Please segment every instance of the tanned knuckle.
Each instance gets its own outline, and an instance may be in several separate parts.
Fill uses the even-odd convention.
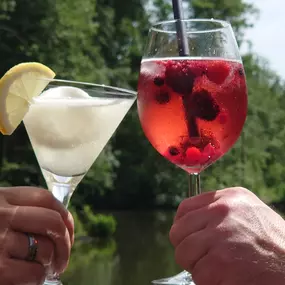
[[[34,201],[41,203],[43,202],[49,204],[51,200],[51,194],[48,190],[42,189],[38,189],[34,191],[33,196]]]
[[[251,193],[247,188],[243,187],[237,187],[237,191],[239,191],[241,193],[247,193],[245,194]]]
[[[231,188],[231,192],[230,193],[232,197],[238,197],[247,195],[251,192],[250,191],[243,187],[233,187],[235,188]]]
[[[230,212],[232,208],[231,207],[230,202],[229,204],[226,200],[222,200],[217,202],[212,205],[212,211],[214,214],[215,215],[220,218],[224,218],[229,215]]]

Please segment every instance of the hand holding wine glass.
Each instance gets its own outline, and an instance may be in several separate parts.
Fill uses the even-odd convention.
[[[248,190],[240,187],[236,187],[218,191],[205,193],[183,201],[179,207],[170,232],[170,239],[175,249],[175,255],[177,263],[187,270],[192,273],[193,280],[198,285],[216,285],[220,284],[233,285],[247,284],[252,285],[283,285],[285,278],[284,268],[285,258],[285,220]]]

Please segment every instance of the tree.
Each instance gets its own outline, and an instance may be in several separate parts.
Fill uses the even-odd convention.
[[[2,75],[11,67],[19,62],[32,61],[39,61],[49,66],[57,72],[59,78],[72,79],[109,84],[109,71],[101,52],[101,46],[94,44],[99,32],[99,23],[93,20],[97,16],[95,0],[59,1],[33,1],[23,0],[21,1],[7,1],[1,2],[0,25],[1,39],[0,48],[1,64],[0,71]],[[11,137],[2,138],[2,153],[3,167],[1,173],[1,180],[3,185],[17,185],[22,184],[45,185],[25,131],[22,125]],[[99,165],[102,171],[91,171],[89,176],[93,173],[97,189],[100,194],[103,189],[109,189],[114,175],[113,167],[116,163],[110,146],[102,155]],[[3,139],[6,143],[5,155],[3,149]],[[88,187],[88,178],[86,182]]]

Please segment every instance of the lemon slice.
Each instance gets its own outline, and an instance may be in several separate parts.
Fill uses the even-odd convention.
[[[3,135],[11,135],[21,122],[28,111],[30,103],[33,97],[39,96],[48,84],[50,80],[37,80],[43,78],[48,79],[52,79],[55,77],[55,73],[48,67],[40,63],[32,62],[18,64],[11,68],[0,80],[0,130]]]

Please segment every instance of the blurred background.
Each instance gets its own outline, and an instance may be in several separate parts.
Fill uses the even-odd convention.
[[[168,240],[168,233],[177,205],[187,194],[187,177],[185,173],[161,157],[142,134],[135,104],[111,140],[76,191],[72,199],[71,208],[75,218],[77,238],[69,267],[63,277],[64,285],[92,284],[109,285],[149,284],[152,279],[176,273],[180,270],[175,263],[173,250]],[[0,0],[0,76],[17,63],[28,61],[38,61],[52,68],[59,78],[108,84],[136,90],[140,62],[149,27],[154,21],[172,19],[170,0],[25,0]],[[185,16],[193,18],[216,18],[230,21],[234,29],[243,57],[247,78],[249,97],[249,108],[247,120],[242,136],[232,150],[202,174],[202,188],[206,191],[230,186],[241,185],[250,189],[266,202],[280,211],[285,211],[285,154],[284,148],[285,134],[285,58],[283,54],[285,39],[281,34],[285,21],[282,12],[283,0],[215,0],[184,0]],[[23,125],[22,125],[11,137],[0,136],[0,186],[28,185],[46,187]]]

